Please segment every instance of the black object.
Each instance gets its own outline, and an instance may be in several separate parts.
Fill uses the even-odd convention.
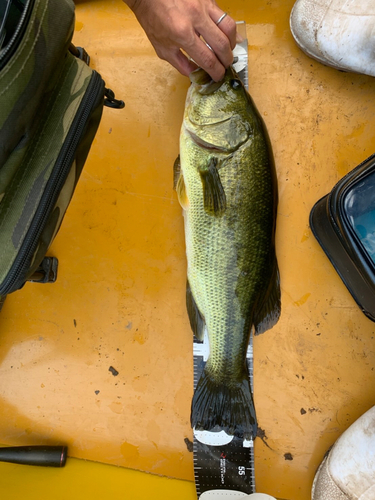
[[[107,88],[105,90],[105,95],[104,104],[105,106],[117,109],[121,109],[125,107],[125,105],[124,101],[115,98],[115,94],[114,93],[111,89]]]
[[[0,461],[26,465],[32,465],[54,467],[61,467],[65,466],[67,455],[67,446],[18,446],[16,447],[6,447],[0,448]]]
[[[365,315],[375,322],[375,153],[340,180],[329,194],[325,196],[316,203],[310,213],[310,225],[314,235],[325,252],[351,294]]]
[[[54,257],[44,257],[44,258],[39,266],[32,276],[30,277],[28,281],[36,283],[53,283],[56,281],[57,277],[58,263],[58,259]]]

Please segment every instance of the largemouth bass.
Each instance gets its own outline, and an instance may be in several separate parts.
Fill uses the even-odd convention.
[[[192,426],[200,430],[211,430],[218,426],[229,434],[246,438],[255,437],[257,429],[256,417],[246,362],[246,354],[252,326],[256,334],[271,328],[278,320],[280,313],[280,296],[279,273],[275,251],[275,232],[277,200],[277,184],[272,153],[265,126],[251,98],[232,68],[228,68],[222,82],[214,82],[201,68],[191,74],[191,85],[188,91],[180,139],[180,160],[175,165],[175,184],[179,200],[184,210],[187,261],[188,265],[187,306],[191,327],[197,338],[202,340],[206,326],[209,340],[210,354],[193,396],[191,418]]]

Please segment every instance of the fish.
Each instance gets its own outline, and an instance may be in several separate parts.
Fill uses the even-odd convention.
[[[246,360],[246,355],[251,333],[260,334],[273,327],[279,319],[281,308],[280,277],[275,248],[275,235],[278,198],[277,181],[271,145],[265,125],[252,99],[233,68],[229,67],[220,83],[213,81],[203,69],[198,69],[190,74],[191,85],[188,89],[180,135],[180,154],[174,165],[174,183],[178,198],[183,209],[187,263],[186,305],[192,331],[198,340],[203,340],[205,329],[208,336],[210,353],[193,395],[191,411],[191,426],[198,430],[224,430],[229,434],[246,439],[255,438],[257,431],[256,415]]]

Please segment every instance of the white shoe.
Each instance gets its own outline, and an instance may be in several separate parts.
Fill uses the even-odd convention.
[[[375,500],[375,406],[363,415],[347,429],[337,441],[325,457],[316,474],[312,489],[312,500]]]
[[[298,46],[309,56],[324,64],[340,70],[365,74],[375,76],[375,0],[296,0],[290,16],[290,26],[292,34]]]

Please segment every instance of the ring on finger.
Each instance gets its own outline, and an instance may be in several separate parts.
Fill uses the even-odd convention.
[[[227,13],[225,13],[216,21],[216,25],[219,25],[222,21],[227,15]]]

